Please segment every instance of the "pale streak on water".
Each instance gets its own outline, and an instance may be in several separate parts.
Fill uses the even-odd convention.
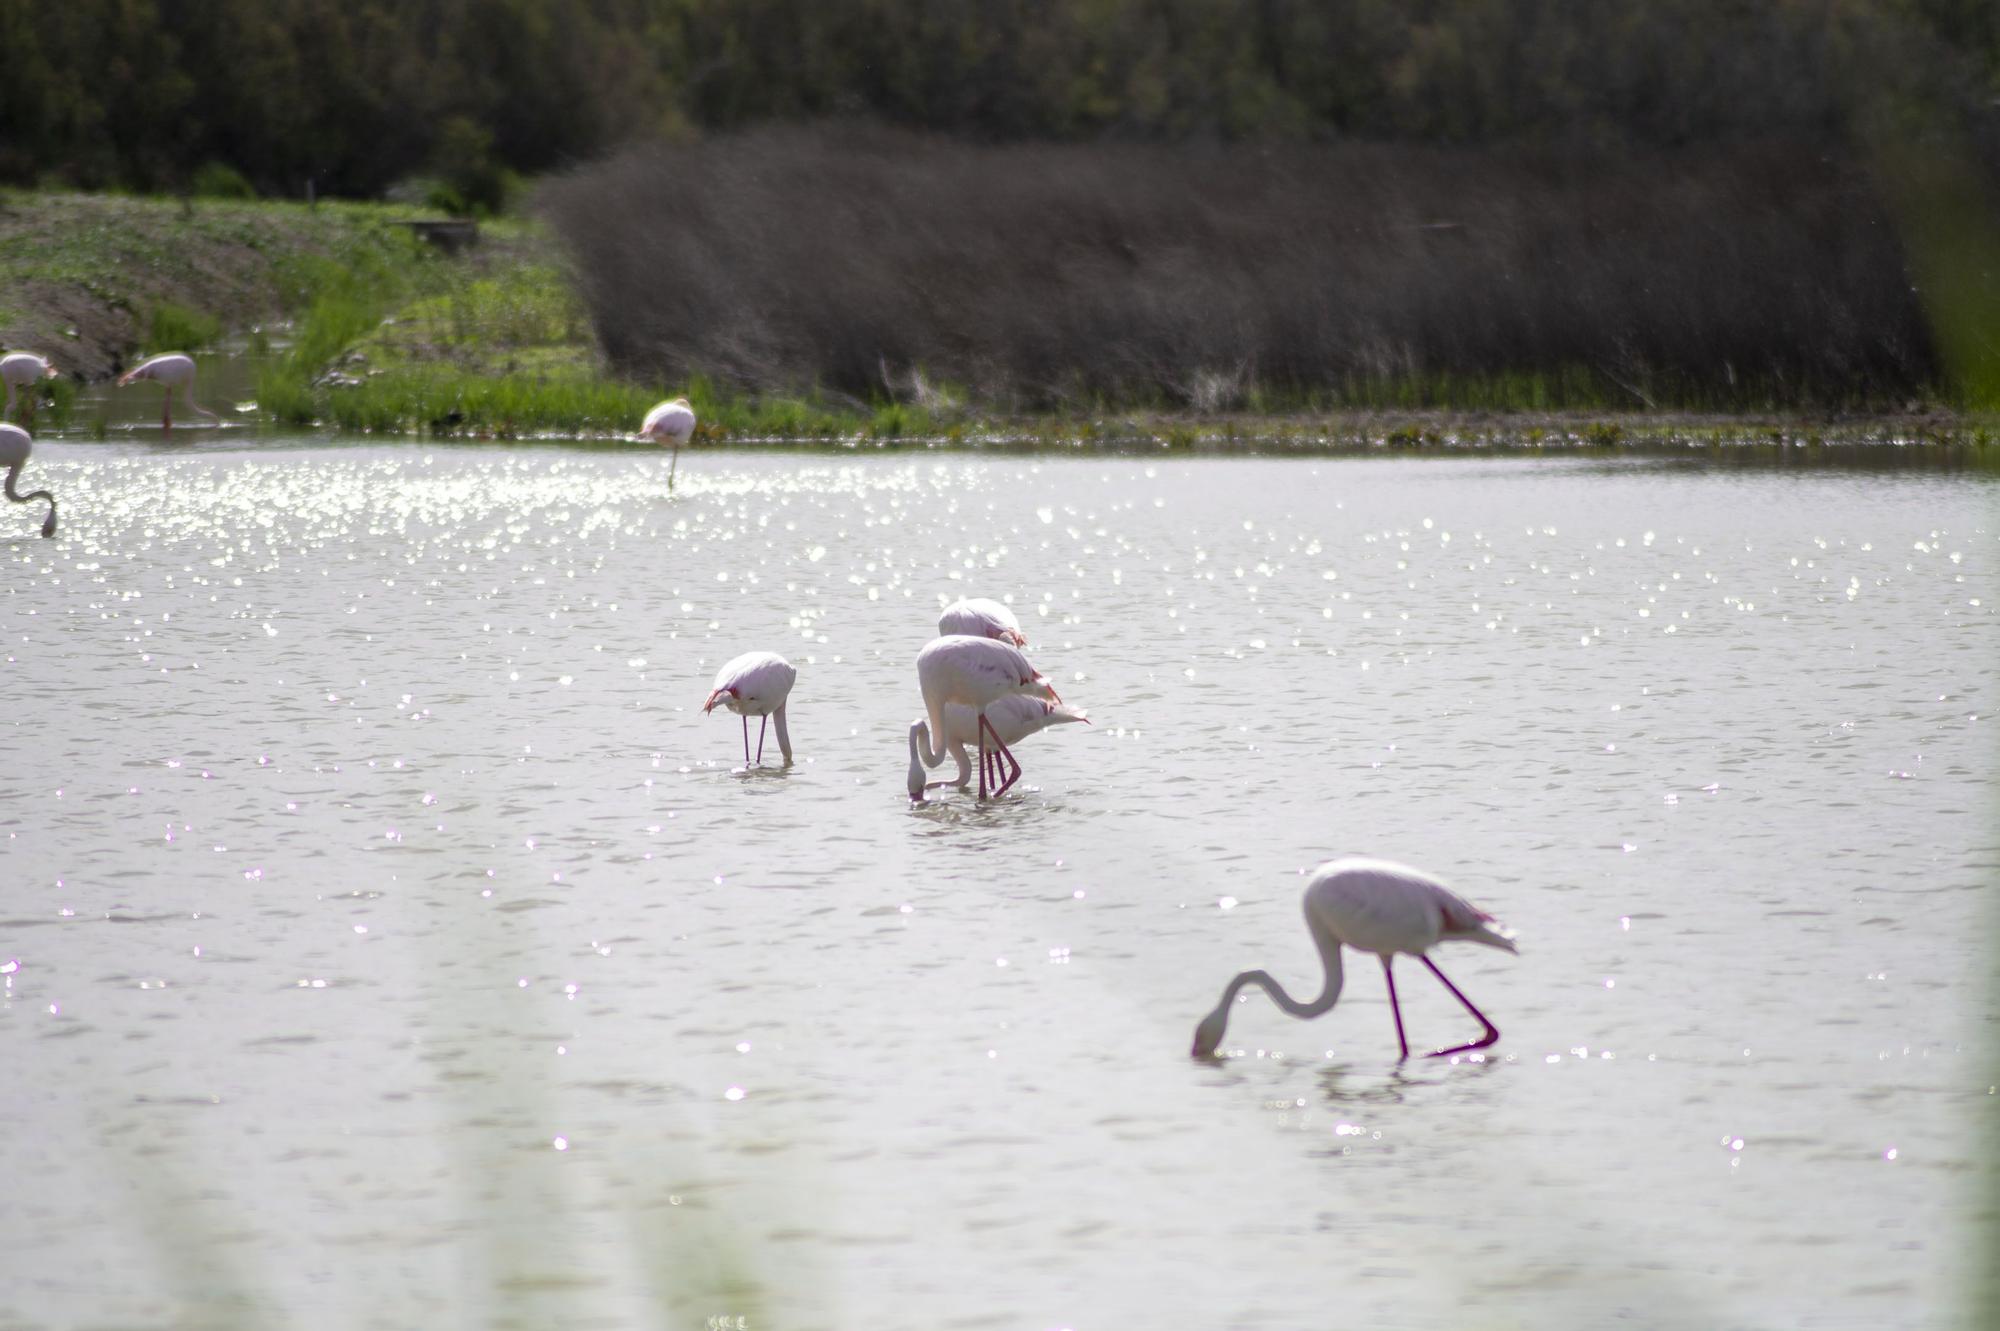
[[[64,504],[59,540],[8,505],[0,541],[0,965],[4,965],[0,1241],[7,1325],[535,1326],[1122,1327],[1944,1325],[1975,1265],[1976,1122],[1992,1108],[1983,975],[1994,863],[1995,531],[1990,483],[1919,475],[1775,474],[1523,460],[1097,461],[695,452],[671,501],[655,451],[52,443],[34,465]],[[1504,1029],[1491,1063],[1397,1067],[1379,972],[1360,959],[1333,1014],[1303,1025],[1254,995],[1236,1009],[1220,1067],[1187,1059],[1191,1028],[1235,970],[1262,965],[1308,995],[1318,980],[1297,907],[1301,868],[1350,850],[1403,858],[1441,873],[1520,932],[1522,955],[1448,948],[1443,967]],[[943,596],[1010,596],[1041,664],[1096,721],[1025,742],[1026,793],[990,809],[959,796],[913,811],[901,793],[913,669]],[[737,722],[697,712],[716,664],[751,647],[793,659],[795,770],[741,775]],[[1417,967],[1404,973],[1413,1042],[1460,1041],[1469,1025]]]

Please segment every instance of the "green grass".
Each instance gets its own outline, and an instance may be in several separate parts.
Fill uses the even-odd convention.
[[[221,321],[212,315],[172,302],[162,302],[152,308],[146,336],[141,346],[141,355],[149,355],[167,351],[191,351],[207,347],[221,337],[223,330]]]

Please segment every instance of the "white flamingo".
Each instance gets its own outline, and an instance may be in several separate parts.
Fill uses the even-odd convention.
[[[5,468],[4,491],[6,498],[16,503],[24,503],[39,499],[46,500],[49,506],[41,531],[43,538],[54,536],[57,526],[56,502],[51,492],[44,489],[20,495],[15,488],[18,475],[29,459],[32,451],[32,439],[26,431],[13,424],[0,422],[0,468]]]
[[[1229,982],[1218,1005],[1197,1025],[1191,1053],[1197,1058],[1211,1058],[1223,1039],[1231,1007],[1241,989],[1253,984],[1263,988],[1283,1011],[1300,1018],[1316,1018],[1333,1008],[1342,990],[1343,974],[1340,951],[1342,944],[1376,954],[1382,962],[1402,1059],[1410,1057],[1393,978],[1392,961],[1397,952],[1416,956],[1481,1024],[1485,1033],[1477,1041],[1432,1052],[1433,1057],[1485,1048],[1499,1039],[1499,1031],[1443,974],[1425,953],[1440,941],[1468,941],[1516,953],[1514,941],[1493,927],[1491,918],[1429,876],[1413,868],[1377,859],[1348,857],[1317,866],[1302,896],[1306,922],[1326,970],[1322,991],[1312,1002],[1298,1002],[1261,969],[1240,973]]]
[[[1013,612],[1003,603],[987,598],[962,598],[943,609],[938,625],[938,635],[962,635],[989,638],[1025,648],[1028,643]]]
[[[954,702],[972,708],[977,716],[975,735],[980,751],[980,798],[988,798],[988,738],[1001,764],[995,771],[1006,775],[990,795],[1002,795],[1019,777],[1021,768],[985,714],[985,709],[1000,698],[1024,694],[1061,704],[1056,691],[1017,647],[991,639],[960,634],[936,638],[919,652],[916,664],[927,715],[929,735],[949,737],[945,709]]]
[[[924,791],[932,786],[952,785],[963,787],[970,779],[970,761],[965,747],[979,743],[978,724],[981,714],[968,704],[954,703],[945,706],[946,743],[933,749],[928,721],[912,721],[909,734],[910,759],[908,786],[911,800],[922,801]],[[999,698],[985,708],[985,718],[1002,741],[1010,745],[1051,725],[1074,722],[1089,723],[1084,711],[1034,696],[1016,694]],[[947,756],[956,761],[957,775],[954,781],[925,783],[926,769],[940,767]],[[989,754],[981,761],[990,763],[995,757]]]
[[[41,380],[59,378],[58,369],[42,356],[26,352],[17,352],[0,356],[0,381],[5,385],[5,405],[0,416],[11,415],[14,410],[17,394],[25,390],[24,424],[32,424],[37,402],[36,387]]]
[[[171,403],[176,389],[183,393],[188,408],[208,417],[218,425],[222,424],[218,415],[197,403],[194,397],[196,365],[191,357],[182,353],[166,353],[149,358],[120,376],[116,383],[122,387],[141,380],[156,381],[164,386],[162,429],[171,432]]]
[[[669,476],[669,491],[673,489],[679,449],[691,437],[696,425],[696,417],[687,398],[683,396],[659,403],[646,414],[639,432],[640,438],[671,446],[673,450]]]
[[[782,657],[772,652],[755,651],[742,654],[724,664],[715,676],[714,685],[701,710],[706,714],[719,703],[743,717],[745,767],[751,764],[747,727],[748,716],[762,717],[756,760],[760,765],[766,727],[775,721],[777,740],[787,766],[794,761],[786,719],[786,703],[797,676],[796,668]]]

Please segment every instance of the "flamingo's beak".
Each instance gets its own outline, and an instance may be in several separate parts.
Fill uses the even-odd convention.
[[[726,696],[734,696],[735,691],[731,689],[719,689],[712,692],[703,704],[702,710],[705,714],[710,712],[718,700]]]

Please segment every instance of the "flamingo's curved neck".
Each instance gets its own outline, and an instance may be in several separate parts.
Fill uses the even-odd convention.
[[[1280,1009],[1293,1016],[1303,1018],[1316,1018],[1334,1007],[1342,990],[1344,975],[1339,939],[1315,926],[1312,931],[1324,967],[1324,980],[1320,994],[1309,1002],[1296,1001],[1268,972],[1260,970],[1244,972],[1232,979],[1217,1008],[1225,1013],[1244,987],[1254,985],[1263,988]]]
[[[43,536],[54,535],[56,523],[56,500],[49,490],[40,490],[22,494],[16,491],[16,481],[23,464],[17,462],[8,468],[2,488],[7,499],[16,503],[24,503],[44,499],[50,506],[43,527]]]
[[[785,704],[780,704],[771,714],[779,746],[786,764],[790,765],[793,760],[793,752],[789,736]]]
[[[912,722],[910,737],[910,748],[912,759],[927,768],[936,768],[943,763],[947,755],[947,746],[932,747],[931,731],[927,721]]]

